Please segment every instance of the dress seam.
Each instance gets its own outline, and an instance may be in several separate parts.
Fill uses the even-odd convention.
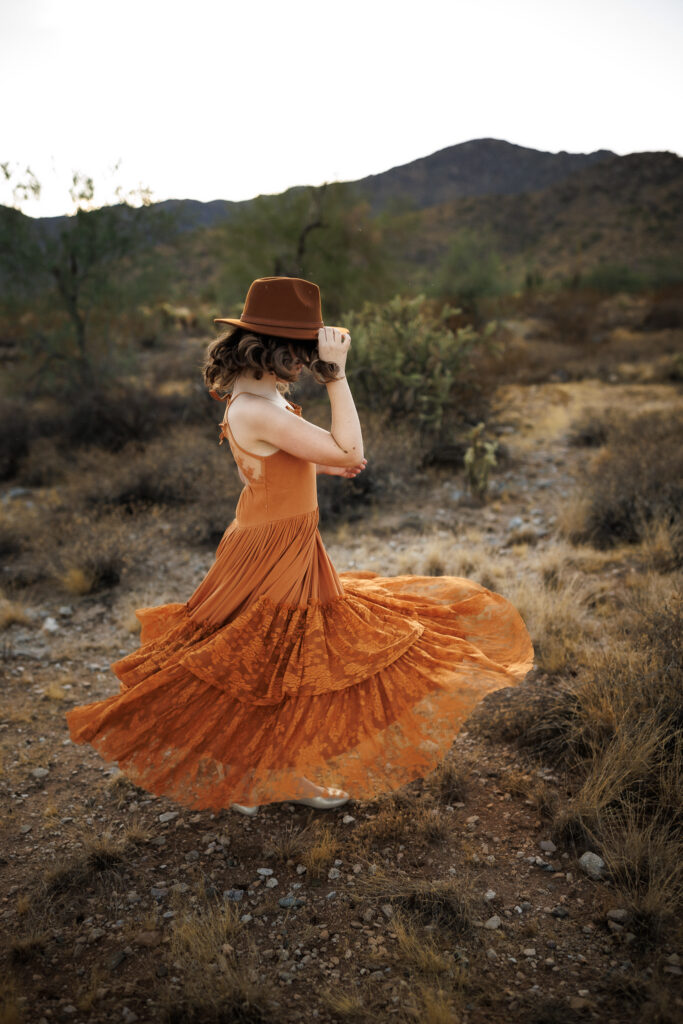
[[[280,523],[289,520],[303,519],[308,517],[312,518],[315,513],[319,513],[319,507],[317,504],[315,508],[307,512],[281,517],[274,519],[267,519],[260,523],[245,524],[240,522],[235,516],[234,521],[240,529],[254,529],[276,523]]]

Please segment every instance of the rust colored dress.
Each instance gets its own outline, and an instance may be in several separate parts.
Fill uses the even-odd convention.
[[[450,748],[455,735],[480,699],[494,690],[519,683],[532,667],[534,651],[520,612],[505,598],[466,578],[407,575],[387,578],[370,571],[335,572],[319,533],[315,464],[281,450],[267,456],[251,454],[237,444],[227,422],[228,401],[219,444],[227,438],[245,484],[233,519],[219,542],[212,567],[186,602],[137,609],[141,630],[139,648],[110,666],[120,681],[120,693],[66,713],[71,740],[90,744],[137,785],[189,808],[217,810],[236,803],[256,806],[305,795],[297,776],[345,789],[354,798],[371,799],[431,771]],[[301,416],[301,406],[290,401],[290,412]]]

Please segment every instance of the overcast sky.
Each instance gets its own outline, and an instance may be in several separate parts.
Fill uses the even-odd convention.
[[[114,185],[150,187],[154,198],[243,199],[297,185],[361,178],[471,139],[494,138],[544,151],[590,152],[604,147],[619,154],[667,149],[683,155],[683,2],[676,0],[424,0],[408,4],[395,0],[240,0],[116,0],[0,0],[1,162],[32,169],[43,183],[42,201],[23,206],[33,216],[70,212],[68,188],[73,169],[93,175],[102,204],[112,198]],[[0,202],[12,202],[7,187]]]

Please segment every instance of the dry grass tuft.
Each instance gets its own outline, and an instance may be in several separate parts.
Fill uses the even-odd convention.
[[[423,982],[419,982],[412,989],[410,998],[404,1009],[401,1019],[406,1022],[411,1021],[417,1021],[421,1024],[457,1024],[461,1019],[456,1006],[452,992],[439,988],[434,989]]]
[[[9,972],[5,972],[0,978],[0,1024],[24,1024],[24,1014],[20,1006],[19,1001],[20,992],[15,978]]]
[[[176,917],[171,937],[170,954],[176,971],[183,978],[180,992],[166,994],[163,1009],[167,1024],[224,1024],[227,1020],[239,1024],[270,1024],[275,1018],[270,1004],[273,1000],[273,988],[258,983],[257,976],[258,957],[255,948],[250,945],[237,949],[237,944],[243,939],[244,927],[239,918],[239,909],[231,904],[205,903],[196,908],[188,909]]]
[[[404,913],[396,911],[391,920],[391,929],[396,935],[399,956],[401,961],[411,972],[416,971],[421,975],[429,977],[436,977],[450,969],[451,963],[438,948],[432,937]]]
[[[432,773],[425,778],[425,784],[429,791],[441,802],[445,804],[454,804],[464,802],[466,798],[467,790],[464,774],[461,768],[450,759],[445,758]]]
[[[359,876],[359,889],[363,890],[369,898],[375,898],[380,902],[388,902],[396,909],[404,912],[423,924],[430,924],[446,930],[452,935],[458,936],[467,933],[472,926],[473,914],[468,880],[463,877],[432,881],[407,876],[402,874],[392,876],[379,868],[374,875]]]
[[[333,831],[328,823],[320,823],[316,821],[311,828],[309,841],[300,854],[300,861],[307,868],[307,878],[318,879],[324,877],[340,849],[340,841]]]
[[[8,629],[12,624],[30,625],[31,620],[26,611],[25,607],[21,602],[13,600],[0,596],[0,630]]]

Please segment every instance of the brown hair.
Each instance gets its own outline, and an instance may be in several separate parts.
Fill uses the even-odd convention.
[[[207,346],[202,372],[204,381],[209,390],[230,392],[237,377],[246,370],[252,370],[257,380],[268,372],[274,372],[281,381],[292,382],[298,378],[296,359],[292,357],[289,346],[291,345],[295,355],[319,383],[325,383],[340,375],[340,366],[319,359],[316,340],[305,341],[265,335],[235,325],[231,325]],[[288,390],[288,385],[281,389],[285,394]]]

